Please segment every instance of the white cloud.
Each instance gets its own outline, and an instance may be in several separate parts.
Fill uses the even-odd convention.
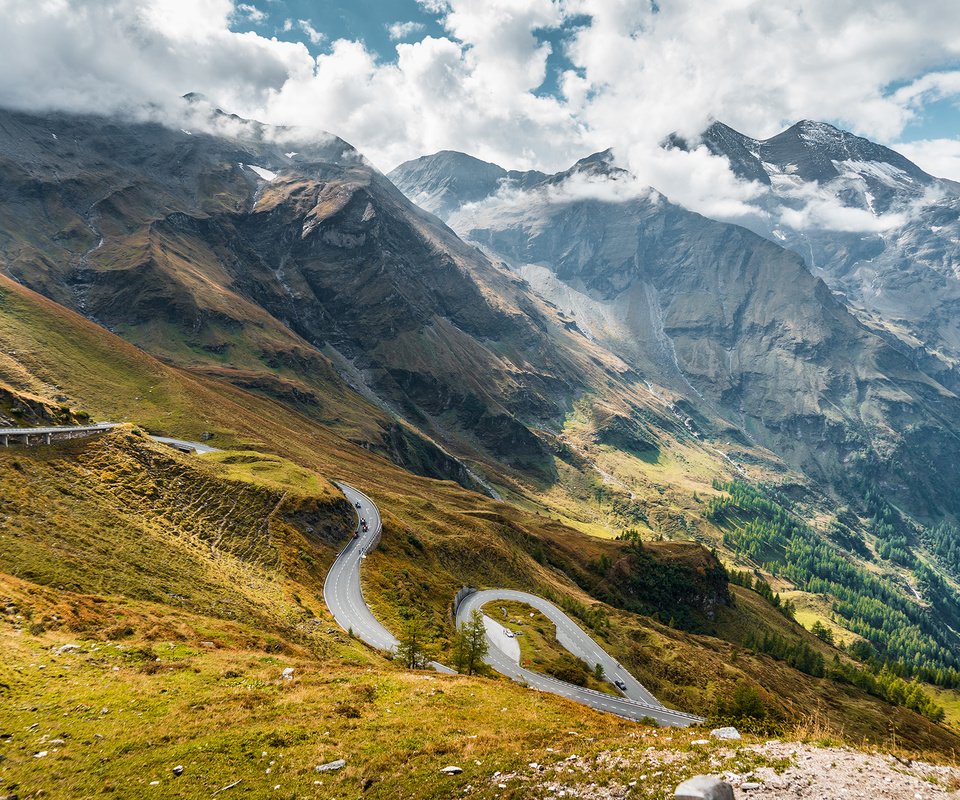
[[[727,160],[713,155],[704,145],[691,150],[651,148],[648,143],[642,142],[626,150],[627,162],[641,184],[655,187],[672,201],[708,216],[729,221],[735,221],[763,214],[751,202],[761,197],[766,189],[760,184],[742,181],[731,170]]]
[[[928,173],[938,177],[960,181],[960,139],[946,139],[942,138],[894,144],[893,148],[914,162]]]
[[[447,0],[416,0],[417,3],[429,13],[441,14],[447,11],[449,7]]]
[[[882,233],[902,227],[910,218],[910,214],[906,212],[897,212],[874,216],[869,210],[844,205],[836,197],[824,195],[812,196],[807,203],[798,209],[782,208],[779,215],[781,225],[800,231],[809,229],[853,233]]]
[[[268,15],[254,5],[241,3],[237,7],[237,12],[243,15],[251,22],[255,24],[261,24],[266,20]]]
[[[930,101],[959,93],[960,75],[944,67],[960,58],[960,19],[953,0],[887,0],[883,4],[849,0],[671,0],[656,7],[633,0],[420,0],[421,8],[438,15],[446,34],[397,43],[395,63],[380,61],[359,42],[337,41],[315,59],[304,45],[230,30],[236,15],[258,11],[255,3],[209,0],[0,0],[1,103],[15,107],[114,111],[148,103],[168,105],[186,91],[201,91],[226,110],[271,122],[326,128],[353,142],[383,169],[420,154],[446,148],[463,150],[511,168],[563,169],[586,153],[613,146],[626,167],[672,199],[707,213],[733,219],[748,213],[759,189],[735,180],[725,163],[702,150],[661,152],[659,142],[673,130],[693,138],[714,117],[754,136],[768,136],[800,118],[836,120],[858,133],[885,141],[895,141]],[[545,96],[540,90],[549,75],[551,48],[536,32],[559,27],[581,13],[591,20],[570,34],[563,53],[574,66],[559,77],[560,97]],[[933,173],[960,175],[956,145],[939,141],[897,146]],[[302,30],[312,45],[324,36],[310,20],[291,18],[282,31]]]
[[[930,72],[897,90],[893,95],[896,102],[915,108],[922,107],[924,102],[939,100],[960,95],[960,71]]]
[[[322,42],[326,38],[324,34],[315,29],[310,20],[300,19],[297,22],[301,30],[305,33],[312,44],[316,45]]]
[[[387,26],[388,34],[391,40],[397,41],[405,39],[416,33],[422,32],[425,29],[423,24],[413,21],[400,22],[398,21]]]

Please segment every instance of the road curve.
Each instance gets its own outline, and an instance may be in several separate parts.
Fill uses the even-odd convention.
[[[492,601],[503,600],[525,603],[544,613],[557,627],[557,640],[574,655],[590,664],[602,663],[607,679],[621,679],[627,687],[623,698],[590,689],[586,689],[522,667],[503,652],[495,641],[488,640],[489,648],[485,661],[497,672],[536,689],[559,695],[599,710],[609,712],[633,720],[651,718],[664,725],[683,727],[704,722],[702,717],[666,708],[562,611],[551,603],[535,595],[514,590],[495,589],[478,591],[464,598],[457,610],[457,625],[465,621],[473,611]]]
[[[343,483],[337,483],[340,489],[357,511],[358,521],[356,532],[337,556],[326,577],[323,590],[325,603],[339,626],[375,649],[393,653],[399,642],[373,615],[363,598],[360,581],[360,566],[363,556],[378,540],[382,530],[382,524],[379,512],[374,503],[363,493]],[[367,519],[367,531],[363,531],[359,519]]]
[[[360,566],[365,554],[377,544],[382,531],[382,521],[377,507],[365,494],[346,484],[337,482],[338,486],[357,512],[358,522],[354,535],[338,555],[327,574],[324,584],[324,600],[338,625],[372,647],[385,652],[394,653],[400,641],[374,617],[364,600],[360,580]],[[449,674],[457,674],[453,670],[437,662],[430,662],[429,666],[438,671]],[[363,530],[361,520],[366,520],[367,530]]]
[[[457,610],[457,624],[465,620],[473,610],[492,600],[515,600],[536,607],[556,624],[558,641],[572,653],[590,664],[601,663],[608,678],[622,680],[627,687],[624,698],[580,687],[521,667],[491,641],[486,662],[498,672],[533,688],[559,695],[596,709],[634,720],[651,717],[663,725],[686,726],[702,722],[703,718],[666,708],[562,611],[544,599],[524,592],[494,589],[476,592],[464,598]],[[356,534],[338,555],[327,575],[324,586],[324,599],[338,625],[372,647],[393,653],[399,642],[373,615],[363,598],[360,581],[360,568],[363,557],[379,540],[382,524],[378,509],[369,497],[347,484],[337,483],[357,512],[359,518],[366,518],[368,531],[363,531],[359,522]],[[431,667],[446,673],[455,673],[450,668],[433,661]]]
[[[191,453],[201,455],[217,452],[222,452],[220,449],[201,443],[164,437],[148,435],[149,438],[159,443],[165,444],[183,452]]]
[[[473,611],[493,601],[520,602],[535,608],[554,623],[558,642],[572,654],[584,662],[593,670],[598,662],[603,668],[605,679],[614,685],[616,680],[623,682],[627,689],[621,691],[628,699],[661,709],[665,708],[645,687],[626,670],[564,612],[552,603],[538,596],[520,591],[504,589],[490,589],[476,592],[465,597],[457,611],[457,625],[466,622]],[[493,641],[494,647],[500,643]]]

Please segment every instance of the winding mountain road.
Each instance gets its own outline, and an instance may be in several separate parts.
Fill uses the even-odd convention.
[[[484,660],[496,671],[535,689],[562,696],[593,708],[635,720],[652,718],[662,725],[685,726],[702,722],[704,718],[666,708],[613,658],[555,605],[535,595],[508,589],[492,589],[472,593],[462,600],[457,610],[457,625],[466,620],[473,611],[492,601],[502,600],[526,603],[540,611],[556,624],[558,641],[574,655],[592,666],[600,662],[609,681],[620,680],[625,684],[624,698],[581,687],[523,668],[517,662],[515,654],[504,652],[503,644],[488,636],[488,654]],[[399,642],[373,615],[363,597],[360,580],[360,567],[364,556],[380,539],[382,524],[378,509],[369,497],[347,484],[337,483],[367,526],[366,532],[359,523],[356,533],[338,555],[328,573],[324,586],[324,599],[339,626],[376,649],[393,653]],[[455,674],[452,670],[436,661],[430,665],[441,672]]]
[[[339,554],[328,572],[324,585],[324,600],[339,626],[375,649],[394,653],[400,641],[384,627],[373,615],[363,597],[360,580],[360,566],[366,554],[379,540],[382,530],[382,522],[376,505],[363,493],[346,484],[336,483],[357,511],[358,524],[354,535]],[[453,670],[437,662],[431,662],[430,666],[442,673],[457,674]],[[361,520],[365,520],[367,529],[363,530]]]
[[[473,611],[495,601],[519,602],[535,608],[555,624],[557,641],[572,654],[594,669],[597,663],[602,665],[605,679],[613,685],[619,679],[627,688],[621,692],[629,699],[659,709],[665,708],[658,700],[564,612],[552,603],[538,596],[520,591],[504,589],[479,590],[469,595],[461,602],[456,615],[458,625],[468,620]],[[516,665],[513,670],[517,673],[510,676],[531,683],[527,673],[537,675]],[[495,639],[491,642],[498,650],[503,651],[502,643]]]
[[[363,598],[360,581],[360,565],[366,551],[376,544],[382,531],[382,523],[378,509],[366,495],[343,483],[337,483],[339,487],[357,511],[358,521],[356,532],[336,558],[326,577],[323,590],[325,602],[339,626],[375,649],[393,653],[400,642],[373,615]],[[367,519],[367,531],[363,531],[359,519]]]
[[[581,687],[523,668],[519,663],[517,643],[509,639],[509,645],[499,638],[507,638],[502,627],[493,620],[486,619],[488,650],[485,662],[498,672],[532,688],[562,696],[593,708],[635,720],[651,718],[664,725],[685,726],[702,722],[704,718],[665,708],[661,703],[561,610],[547,600],[525,592],[506,589],[490,589],[473,592],[462,599],[456,611],[456,624],[464,623],[474,610],[494,601],[516,601],[535,607],[555,624],[559,644],[592,667],[600,663],[609,682],[621,681],[624,698]],[[380,513],[371,498],[347,484],[337,483],[359,517],[356,532],[336,558],[326,577],[323,590],[325,602],[339,625],[373,648],[393,654],[400,642],[374,616],[363,598],[360,580],[360,566],[368,551],[378,543],[382,530]],[[101,433],[116,427],[119,423],[101,423],[88,426],[60,426],[44,428],[0,428],[0,444],[7,445],[9,438],[23,438],[27,444],[30,436],[44,436],[49,443],[51,437]],[[201,455],[219,451],[209,445],[166,437],[149,436],[154,440],[183,451]],[[437,661],[429,665],[442,673],[457,674]]]

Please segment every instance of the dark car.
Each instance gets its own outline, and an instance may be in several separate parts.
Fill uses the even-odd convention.
[[[623,680],[617,678],[614,682],[616,687],[622,691],[626,691],[627,689],[626,685]]]
[[[360,502],[358,500],[355,504],[355,506],[358,510],[359,509],[362,507]]]

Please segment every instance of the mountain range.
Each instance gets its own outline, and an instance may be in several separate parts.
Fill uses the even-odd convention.
[[[753,216],[735,221],[706,217],[637,182],[612,149],[592,154],[560,172],[512,171],[451,150],[415,159],[385,175],[334,134],[264,125],[222,113],[193,95],[191,129],[129,119],[0,111],[0,425],[107,420],[130,423],[96,440],[0,454],[0,586],[24,605],[34,584],[73,592],[76,609],[97,593],[136,603],[136,615],[162,617],[140,645],[179,630],[168,614],[243,652],[221,674],[261,658],[245,651],[306,654],[386,675],[385,660],[334,630],[322,607],[322,577],[344,540],[352,511],[332,482],[346,479],[375,498],[383,513],[383,541],[364,563],[364,598],[392,631],[419,618],[438,659],[451,654],[449,600],[465,584],[535,589],[574,615],[667,701],[713,716],[736,687],[751,686],[773,720],[797,720],[822,703],[829,730],[879,731],[889,716],[914,747],[949,751],[957,743],[925,690],[949,702],[960,684],[959,405],[953,302],[958,189],[885,148],[820,123],[803,122],[768,140],[750,139],[716,122],[695,142],[670,137],[664,148],[707,148],[756,189]],[[213,442],[221,452],[194,461],[166,451],[142,433]],[[354,720],[383,687],[340,698],[327,716]]]
[[[883,325],[870,324],[831,282],[836,273],[813,269],[774,229],[767,238],[744,227],[709,219],[674,204],[654,189],[615,189],[630,180],[609,151],[585,159],[561,174],[540,179],[479,167],[469,155],[442,153],[403,164],[389,175],[402,190],[445,216],[452,227],[526,281],[533,291],[570,315],[587,337],[619,355],[648,382],[669,389],[686,403],[784,459],[792,467],[850,492],[874,481],[919,513],[956,508],[951,478],[946,478],[958,438],[958,405],[949,367],[933,356],[921,357],[916,348],[893,332],[903,319],[888,317]],[[703,137],[713,151],[728,157],[738,176],[774,187],[768,205],[793,202],[781,184],[825,187],[852,206],[871,197],[885,210],[920,196],[932,185],[945,192],[952,185],[932,178],[891,151],[823,125],[801,123],[767,142],[750,141],[717,123]],[[848,164],[859,164],[859,179],[839,171],[841,150]],[[891,174],[903,176],[897,192],[889,184]],[[831,235],[821,232],[821,247],[826,247]],[[846,196],[834,183],[847,185]]]

